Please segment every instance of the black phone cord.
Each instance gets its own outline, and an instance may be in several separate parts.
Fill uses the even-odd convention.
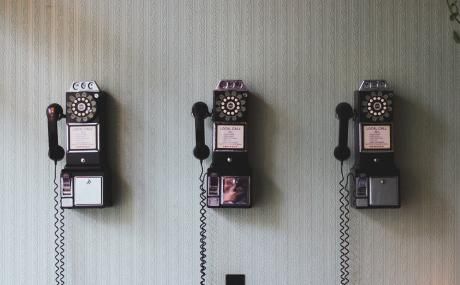
[[[59,203],[59,192],[58,190],[59,186],[56,182],[57,174],[57,163],[55,160],[54,171],[54,177],[53,181],[54,185],[54,220],[55,218],[54,227],[55,229],[54,234],[55,238],[54,242],[55,246],[54,251],[55,249],[55,265],[55,281],[57,285],[64,285],[64,223],[64,209],[60,208]]]
[[[206,177],[206,172],[205,174],[203,166],[203,162],[204,161],[200,160],[201,169],[201,173],[199,177],[200,185],[200,243],[200,285],[205,285],[206,271],[206,224],[206,211],[207,213],[206,206],[206,190],[204,186]]]
[[[350,219],[349,196],[349,192],[347,188],[349,175],[345,178],[343,170],[343,162],[341,162],[341,179],[339,183],[340,187],[339,193],[340,211],[340,224],[339,222],[340,230],[340,285],[346,285],[350,283],[349,277],[350,273],[349,268],[350,268],[349,261],[350,261],[349,254],[350,253],[349,246],[350,245],[349,238],[349,223]]]

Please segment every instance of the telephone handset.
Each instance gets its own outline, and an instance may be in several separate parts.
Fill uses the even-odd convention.
[[[209,147],[205,144],[204,127],[204,120],[211,115],[208,110],[208,106],[203,102],[198,102],[193,105],[192,109],[192,113],[195,118],[195,129],[196,145],[193,151],[195,157],[200,160],[204,160],[209,156],[210,152]]]
[[[103,142],[104,114],[104,94],[99,88],[95,81],[84,81],[82,82],[74,82],[66,95],[65,116],[61,105],[54,103],[49,105],[46,111],[48,122],[49,155],[50,159],[56,162],[66,157],[66,164],[61,173],[61,179],[60,204],[61,208],[81,208],[110,206],[110,197],[108,187],[109,182],[107,170],[105,166],[105,151]],[[58,144],[58,132],[57,123],[62,118],[66,119],[67,142],[66,151]]]
[[[248,105],[249,93],[242,80],[221,80],[213,92],[213,108],[210,114],[206,104],[202,102],[195,103],[192,108],[192,113],[195,118],[196,144],[193,152],[195,157],[201,161],[209,157],[210,149],[205,145],[204,132],[204,119],[211,116],[213,123],[213,134],[212,161],[207,173],[207,206],[211,208],[244,208],[251,207],[251,171],[249,166],[247,133],[248,125]]]
[[[343,161],[350,157],[351,152],[348,146],[348,125],[349,121],[353,116],[353,110],[351,106],[347,103],[339,103],[336,108],[336,114],[339,121],[339,144],[334,150],[334,155],[338,160]]]
[[[355,158],[354,173],[354,188],[351,192],[351,205],[357,208],[391,208],[400,207],[399,178],[399,172],[394,162],[394,126],[393,119],[395,95],[385,80],[364,80],[354,95],[354,113],[349,103],[340,103],[336,109],[337,116],[340,121],[339,136],[339,145],[334,151],[335,157],[342,162],[350,157],[350,151],[347,145],[348,121],[354,116]]]
[[[58,143],[57,125],[57,121],[64,117],[63,111],[61,106],[55,103],[48,106],[46,113],[48,121],[48,133],[49,149],[48,156],[54,161],[59,161],[63,159],[65,154],[64,150]]]

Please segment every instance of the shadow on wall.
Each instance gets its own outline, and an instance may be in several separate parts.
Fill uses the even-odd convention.
[[[427,249],[421,247],[420,238],[426,239],[434,242],[445,243],[449,236],[449,230],[446,221],[450,219],[449,216],[454,210],[451,204],[435,190],[440,188],[439,181],[444,175],[442,168],[442,156],[441,152],[445,146],[447,135],[445,127],[442,122],[435,117],[425,104],[420,102],[415,94],[408,95],[417,92],[412,90],[404,90],[404,96],[398,96],[398,104],[395,110],[395,161],[400,170],[400,177],[401,209],[393,209],[352,210],[352,215],[362,221],[367,219],[366,224],[373,224],[378,225],[375,229],[376,236],[383,235],[398,236],[398,244],[402,248],[408,245],[415,248],[405,248],[404,250],[416,250],[422,252]],[[360,222],[351,224],[351,259],[353,264],[362,264],[363,260],[356,254],[358,246],[362,241],[363,237],[358,235],[362,228],[364,223]],[[355,274],[357,271],[352,274],[354,279],[358,277],[360,273]],[[402,254],[400,251],[395,254]]]
[[[409,100],[418,96],[398,96],[398,106],[395,111],[395,161],[400,170],[400,177],[401,209],[375,209],[368,211],[359,211],[359,214],[364,215],[394,234],[407,236],[408,233],[412,234],[411,238],[424,236],[433,237],[440,240],[446,235],[445,221],[449,218],[447,214],[455,209],[449,209],[449,203],[434,190],[440,189],[440,185],[435,185],[437,177],[443,177],[443,171],[441,166],[443,162],[441,152],[445,147],[447,135],[444,125],[419,101]],[[395,219],[402,222],[394,223],[389,221]]]
[[[117,215],[119,223],[123,223],[130,224],[133,218],[132,215],[132,211],[125,211],[121,217],[120,208],[122,204],[132,204],[132,194],[130,188],[127,183],[123,178],[121,165],[120,146],[121,143],[120,116],[116,114],[121,114],[120,105],[113,96],[105,90],[104,91],[106,96],[105,117],[105,127],[104,134],[105,148],[107,159],[106,163],[111,179],[110,191],[112,203],[112,205],[103,210],[99,209],[89,209],[86,211],[78,211],[77,213],[89,218],[98,219],[103,216],[109,217],[112,216],[114,211],[119,213]]]
[[[456,0],[447,0],[450,16],[449,17],[450,21],[460,24],[460,8],[458,5],[458,1]],[[453,36],[454,40],[457,44],[460,44],[460,34],[454,28],[453,32]]]
[[[274,143],[272,135],[278,131],[278,126],[275,121],[269,118],[275,118],[274,110],[262,100],[262,96],[251,91],[251,99],[250,104],[248,133],[249,145],[249,154],[250,166],[252,170],[252,191],[253,207],[250,209],[221,209],[216,213],[227,219],[231,219],[238,216],[246,216],[238,221],[247,224],[253,224],[256,218],[258,227],[277,228],[280,224],[280,206],[281,192],[276,183],[272,180],[273,160],[273,151]],[[261,211],[268,212],[263,215]]]

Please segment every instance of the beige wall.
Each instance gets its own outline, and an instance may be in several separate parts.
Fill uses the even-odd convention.
[[[454,44],[446,3],[442,0],[344,1],[261,0],[245,1],[158,0],[154,1],[57,1],[0,1],[0,148],[2,152],[0,163],[0,284],[53,284],[52,163],[48,160],[45,108],[51,101],[63,104],[65,91],[73,80],[94,79],[112,96],[110,115],[110,148],[118,203],[108,210],[66,210],[66,284],[199,284],[199,195],[198,182],[199,164],[191,154],[194,143],[194,123],[190,112],[193,101],[202,100],[211,103],[212,89],[221,78],[242,78],[257,96],[251,138],[254,146],[252,153],[257,188],[255,208],[248,210],[211,210],[208,219],[209,284],[223,284],[225,273],[245,273],[249,284],[338,284],[338,193],[339,165],[331,155],[337,140],[337,123],[333,111],[338,101],[352,101],[352,93],[360,79],[383,78],[391,82],[399,96],[397,155],[402,174],[402,209],[396,210],[352,211],[352,284],[361,285],[451,285],[460,284],[460,171],[458,161],[460,157],[460,45]]]

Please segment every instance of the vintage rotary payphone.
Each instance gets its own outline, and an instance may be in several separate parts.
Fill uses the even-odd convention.
[[[208,113],[208,108],[206,104],[202,102],[198,102],[193,105],[192,112],[195,118],[196,138],[196,146],[193,152],[197,159],[203,160],[209,156],[209,148],[205,145],[204,132],[204,119],[209,116],[212,116],[213,124],[213,137],[212,162],[210,167],[207,172],[208,181],[207,190],[207,206],[213,208],[218,208],[241,207],[246,208],[251,206],[251,173],[248,161],[248,142],[247,138],[248,118],[248,98],[249,94],[247,89],[242,80],[222,80],[214,90],[212,114]]]
[[[250,95],[242,80],[221,80],[213,93],[213,101],[212,114],[208,110],[208,106],[203,102],[198,102],[193,105],[192,113],[195,118],[196,145],[193,151],[194,156],[200,160],[202,172],[200,176],[201,202],[200,249],[201,285],[205,285],[206,269],[206,228],[206,207],[215,208],[250,208],[252,203],[251,188],[251,172],[248,159],[248,102]],[[203,160],[209,156],[211,150],[205,145],[204,128],[204,118],[212,117],[213,129],[212,162],[205,174],[203,167]],[[244,284],[244,275],[228,275],[226,284]],[[207,176],[207,188],[203,187]]]
[[[334,151],[334,155],[341,163],[340,198],[340,284],[345,285],[349,283],[349,224],[350,204],[356,208],[400,208],[399,172],[394,163],[394,104],[395,96],[388,86],[387,82],[383,80],[364,80],[354,95],[354,109],[347,103],[339,103],[336,108],[336,114],[339,120],[339,144]],[[355,157],[355,163],[350,173],[344,177],[343,162],[350,157],[351,152],[347,144],[348,140],[348,122],[354,117]],[[349,194],[348,185],[350,176],[354,185]]]
[[[355,112],[353,112],[351,106],[346,103],[340,103],[335,110],[340,121],[339,144],[334,151],[335,157],[342,162],[350,157],[350,151],[347,145],[348,120],[355,117],[355,164],[353,170],[355,187],[351,193],[351,205],[357,208],[389,208],[400,207],[399,178],[399,172],[394,163],[394,126],[393,121],[394,95],[384,80],[366,80],[361,83],[360,88],[356,91],[354,100]]]
[[[48,106],[46,113],[48,121],[49,155],[50,159],[54,161],[55,169],[54,183],[55,219],[55,264],[56,284],[64,284],[64,209],[71,208],[100,208],[109,206],[111,202],[109,189],[110,181],[108,171],[105,165],[104,132],[104,114],[105,102],[104,93],[100,90],[95,81],[86,81],[82,82],[74,82],[66,95],[65,115],[62,107],[58,104],[54,103]],[[58,143],[57,121],[66,118],[67,145],[65,150]],[[60,175],[60,191],[58,191],[59,186],[56,182],[56,169],[57,161],[62,160],[66,155],[66,164]]]
[[[110,205],[110,194],[108,190],[109,179],[105,165],[105,153],[103,140],[104,118],[104,94],[93,80],[86,82],[74,82],[66,95],[66,115],[64,115],[62,107],[57,104],[51,104],[47,109],[49,145],[49,157],[55,161],[61,160],[66,154],[66,164],[61,173],[60,207],[65,208],[75,208],[104,207]],[[57,121],[66,117],[67,143],[66,151],[58,144]]]

